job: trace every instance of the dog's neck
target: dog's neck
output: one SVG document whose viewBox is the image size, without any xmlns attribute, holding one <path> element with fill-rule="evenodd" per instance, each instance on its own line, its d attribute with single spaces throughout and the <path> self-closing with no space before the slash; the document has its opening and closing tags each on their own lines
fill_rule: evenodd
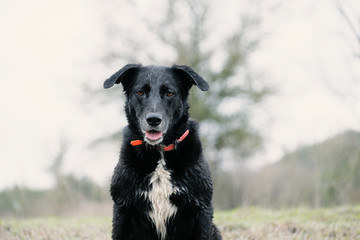
<svg viewBox="0 0 360 240">
<path fill-rule="evenodd" d="M 181 137 L 175 140 L 172 144 L 164 146 L 161 145 L 157 148 L 161 151 L 168 151 L 177 150 L 177 146 L 188 136 L 189 132 L 188 128 L 181 136 Z M 136 146 L 144 144 L 144 142 L 145 141 L 137 139 L 139 140 L 134 140 L 130 141 L 130 143 L 132 146 Z"/>
</svg>

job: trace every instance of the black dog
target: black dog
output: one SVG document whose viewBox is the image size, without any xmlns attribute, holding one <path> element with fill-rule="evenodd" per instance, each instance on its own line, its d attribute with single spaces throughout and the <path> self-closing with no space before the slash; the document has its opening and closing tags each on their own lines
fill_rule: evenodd
<svg viewBox="0 0 360 240">
<path fill-rule="evenodd" d="M 121 240 L 136 239 L 183 240 L 190 239 L 221 240 L 220 232 L 212 222 L 213 215 L 212 198 L 212 183 L 208 165 L 202 153 L 202 148 L 199 137 L 197 122 L 189 120 L 187 100 L 190 88 L 195 84 L 198 88 L 204 91 L 208 90 L 208 85 L 206 81 L 189 67 L 176 65 L 172 67 L 146 66 L 130 64 L 125 66 L 104 82 L 104 88 L 110 88 L 115 84 L 122 83 L 126 98 L 125 110 L 128 122 L 128 126 L 124 129 L 122 146 L 119 162 L 114 171 L 111 186 L 111 195 L 114 202 L 112 239 Z"/>
</svg>

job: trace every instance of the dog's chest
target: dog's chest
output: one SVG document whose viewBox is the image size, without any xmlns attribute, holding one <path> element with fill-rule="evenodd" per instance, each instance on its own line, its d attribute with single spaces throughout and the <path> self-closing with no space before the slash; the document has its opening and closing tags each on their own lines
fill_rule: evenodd
<svg viewBox="0 0 360 240">
<path fill-rule="evenodd" d="M 171 175 L 170 171 L 166 169 L 166 165 L 163 154 L 161 154 L 161 159 L 160 159 L 156 168 L 151 174 L 149 182 L 149 191 L 145 192 L 144 195 L 150 202 L 152 207 L 150 212 L 148 213 L 156 228 L 157 232 L 161 239 L 165 239 L 166 233 L 166 222 L 171 216 L 175 215 L 177 211 L 177 207 L 170 202 L 170 196 L 178 190 L 174 187 L 171 182 Z"/>
</svg>

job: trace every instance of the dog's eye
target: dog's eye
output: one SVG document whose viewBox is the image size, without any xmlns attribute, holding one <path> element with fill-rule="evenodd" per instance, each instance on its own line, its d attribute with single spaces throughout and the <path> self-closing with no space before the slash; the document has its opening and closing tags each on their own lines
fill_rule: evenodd
<svg viewBox="0 0 360 240">
<path fill-rule="evenodd" d="M 174 92 L 170 90 L 166 91 L 166 96 L 168 97 L 172 97 L 174 94 Z"/>
<path fill-rule="evenodd" d="M 143 96 L 144 95 L 144 91 L 143 90 L 140 90 L 136 91 L 136 94 L 139 96 Z"/>
</svg>

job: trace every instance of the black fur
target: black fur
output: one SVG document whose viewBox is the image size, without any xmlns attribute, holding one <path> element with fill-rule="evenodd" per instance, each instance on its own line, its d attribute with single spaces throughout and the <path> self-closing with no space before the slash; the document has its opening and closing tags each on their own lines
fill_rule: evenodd
<svg viewBox="0 0 360 240">
<path fill-rule="evenodd" d="M 137 64 L 128 64 L 104 82 L 104 87 L 108 88 L 118 83 L 122 83 L 126 97 L 125 111 L 129 125 L 124 130 L 120 159 L 114 171 L 111 186 L 111 193 L 114 203 L 112 238 L 118 240 L 142 239 L 140 240 L 161 239 L 183 240 L 190 239 L 221 240 L 220 232 L 212 222 L 213 215 L 212 198 L 212 183 L 208 165 L 203 155 L 198 130 L 198 123 L 189 119 L 187 99 L 190 87 L 195 84 L 200 89 L 205 91 L 209 88 L 206 81 L 189 67 L 176 65 L 172 67 L 144 66 Z M 149 181 L 161 158 L 163 153 L 165 164 L 165 169 L 170 172 L 170 181 L 172 186 L 178 190 L 170 195 L 169 202 L 178 209 L 166 222 L 166 235 L 162 236 L 158 231 L 149 214 L 153 210 L 151 201 L 144 194 L 153 189 Z M 190 133 L 181 143 L 177 144 L 176 150 L 162 152 L 161 147 L 174 143 L 187 129 Z M 144 140 L 144 144 L 136 146 L 129 144 L 133 140 Z M 155 117 L 156 123 L 151 122 L 151 117 Z"/>
</svg>

